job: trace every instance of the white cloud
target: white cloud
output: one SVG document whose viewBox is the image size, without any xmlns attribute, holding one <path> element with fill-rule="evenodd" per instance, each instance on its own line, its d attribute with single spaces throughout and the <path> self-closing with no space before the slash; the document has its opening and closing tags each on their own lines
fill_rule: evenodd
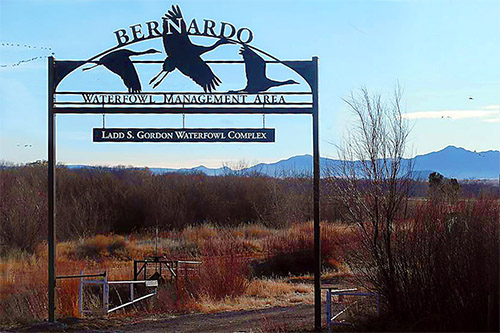
<svg viewBox="0 0 500 333">
<path fill-rule="evenodd" d="M 500 118 L 494 118 L 490 119 L 486 119 L 483 121 L 490 123 L 500 123 Z"/>
<path fill-rule="evenodd" d="M 407 113 L 403 115 L 404 118 L 411 119 L 451 119 L 455 120 L 464 119 L 481 119 L 487 122 L 499 122 L 499 105 L 489 105 L 479 109 L 469 110 L 459 110 L 419 111 Z"/>
</svg>

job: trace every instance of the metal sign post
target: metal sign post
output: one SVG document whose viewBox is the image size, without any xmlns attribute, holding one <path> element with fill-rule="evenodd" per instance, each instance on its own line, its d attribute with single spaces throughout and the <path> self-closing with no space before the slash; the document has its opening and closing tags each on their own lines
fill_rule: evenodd
<svg viewBox="0 0 500 333">
<path fill-rule="evenodd" d="M 55 169 L 56 161 L 55 126 L 55 115 L 53 111 L 55 86 L 54 83 L 54 70 L 55 66 L 54 59 L 51 55 L 48 59 L 48 316 L 49 322 L 55 322 L 55 286 L 56 282 L 55 269 L 56 247 L 55 223 L 56 205 L 56 186 Z"/>
<path fill-rule="evenodd" d="M 314 323 L 316 332 L 321 330 L 321 248 L 320 225 L 320 165 L 319 142 L 319 115 L 318 74 L 318 57 L 313 57 L 313 68 L 315 72 L 315 79 L 312 86 L 313 100 L 313 112 L 312 116 L 313 132 L 313 195 L 314 204 L 313 206 L 314 214 L 314 294 L 315 305 L 314 309 L 315 317 Z"/>
<path fill-rule="evenodd" d="M 125 29 L 116 30 L 117 45 L 87 60 L 57 60 L 49 56 L 48 71 L 48 220 L 49 274 L 49 322 L 55 322 L 55 274 L 56 240 L 55 234 L 56 166 L 55 118 L 57 114 L 126 114 L 196 114 L 255 114 L 263 116 L 263 128 L 185 128 L 184 121 L 182 128 L 104 128 L 93 128 L 93 142 L 231 142 L 244 143 L 275 142 L 275 129 L 265 127 L 265 114 L 312 115 L 313 153 L 314 278 L 315 319 L 314 326 L 316 330 L 321 330 L 321 259 L 319 206 L 320 202 L 319 110 L 318 73 L 318 56 L 308 60 L 281 60 L 249 44 L 253 39 L 253 34 L 249 28 L 236 29 L 231 23 L 221 22 L 219 34 L 214 31 L 217 22 L 206 20 L 204 29 L 200 31 L 195 18 L 187 25 L 178 6 L 173 6 L 162 18 L 163 31 L 159 30 L 160 22 L 150 21 L 142 29 L 140 24 L 131 26 L 131 34 Z M 83 65 L 91 65 L 81 69 L 85 71 L 101 65 L 121 78 L 128 92 L 106 91 L 60 91 L 56 88 L 62 80 Z M 221 81 L 211 69 L 211 64 L 226 65 L 244 65 L 247 84 L 243 89 L 224 92 L 214 92 Z M 202 88 L 203 92 L 160 92 L 155 90 L 165 79 L 169 73 L 177 70 Z M 136 60 L 132 57 L 161 53 L 157 50 L 133 51 L 124 47 L 153 38 L 161 38 L 166 55 L 165 60 Z M 239 54 L 244 60 L 203 60 L 201 55 L 221 46 L 240 44 Z M 266 71 L 267 64 L 282 65 L 296 73 L 306 84 L 292 80 L 278 81 L 267 76 Z M 153 91 L 142 92 L 142 84 L 136 68 L 136 64 L 156 66 L 161 71 L 149 81 Z M 210 47 L 191 43 L 190 36 L 217 38 L 216 42 Z M 274 92 L 268 90 L 283 85 L 288 89 Z M 290 90 L 297 85 L 306 90 Z"/>
</svg>

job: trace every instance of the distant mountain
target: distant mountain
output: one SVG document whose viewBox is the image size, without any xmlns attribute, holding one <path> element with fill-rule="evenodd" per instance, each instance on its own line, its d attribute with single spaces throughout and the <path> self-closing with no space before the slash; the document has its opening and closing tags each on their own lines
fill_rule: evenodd
<svg viewBox="0 0 500 333">
<path fill-rule="evenodd" d="M 216 176 L 227 174 L 233 172 L 230 168 L 226 167 L 216 168 L 209 168 L 201 165 L 196 167 L 190 168 L 183 168 L 179 169 L 171 168 L 147 168 L 154 174 L 177 173 L 203 173 L 207 175 Z M 91 169 L 116 169 L 117 167 L 98 166 L 76 165 L 67 165 L 66 167 L 69 169 L 82 169 L 86 168 Z M 134 169 L 143 170 L 146 168 L 136 167 L 123 167 L 126 169 Z"/>
<path fill-rule="evenodd" d="M 207 175 L 214 176 L 218 176 L 227 174 L 233 171 L 230 168 L 225 166 L 220 168 L 209 168 L 205 166 L 201 165 L 200 166 L 192 168 L 185 168 L 174 170 L 176 169 L 170 169 L 174 171 L 170 171 L 170 172 L 191 173 L 203 173 Z M 153 173 L 158 173 L 152 170 L 154 169 L 151 169 Z M 157 172 L 160 173 L 165 173 L 163 172 Z"/>
<path fill-rule="evenodd" d="M 438 172 L 448 178 L 467 179 L 498 179 L 500 171 L 500 152 L 492 150 L 481 152 L 474 152 L 461 148 L 450 145 L 442 150 L 422 155 L 418 155 L 414 158 L 405 160 L 405 163 L 413 162 L 413 177 L 426 180 L 431 172 Z M 233 173 L 240 174 L 261 174 L 273 177 L 302 176 L 308 176 L 312 175 L 312 155 L 298 155 L 272 163 L 261 163 L 241 170 L 235 171 L 226 166 L 219 168 L 209 168 L 201 165 L 193 168 L 174 169 L 170 168 L 149 168 L 155 174 L 161 174 L 174 172 L 183 173 L 202 173 L 213 176 L 225 175 Z M 341 161 L 322 157 L 320 160 L 321 172 L 322 176 L 326 176 L 328 168 L 334 168 L 340 165 Z M 67 166 L 71 168 L 81 168 L 86 166 L 77 165 L 79 166 Z"/>
<path fill-rule="evenodd" d="M 311 155 L 299 155 L 273 163 L 261 163 L 244 170 L 250 173 L 259 173 L 274 177 L 301 176 L 311 176 L 313 172 L 312 166 L 313 160 Z M 340 162 L 340 161 L 321 157 L 320 160 L 320 165 L 322 169 L 322 175 L 326 174 L 326 166 L 330 167 Z"/>
<path fill-rule="evenodd" d="M 427 179 L 429 174 L 433 172 L 438 172 L 449 178 L 466 179 L 498 179 L 500 171 L 500 152 L 491 150 L 482 152 L 473 152 L 460 148 L 451 145 L 441 150 L 422 155 L 418 155 L 414 158 L 405 160 L 406 163 L 413 162 L 413 177 L 421 179 Z M 270 164 L 262 163 L 247 169 L 248 171 L 257 172 L 271 176 L 304 175 L 308 175 L 312 174 L 312 155 L 301 155 L 296 156 Z M 324 176 L 329 168 L 334 168 L 340 164 L 340 160 L 321 158 L 320 163 L 322 171 L 322 176 Z"/>
<path fill-rule="evenodd" d="M 492 150 L 481 152 L 474 152 L 451 145 L 439 151 L 417 156 L 413 158 L 414 164 L 414 170 L 429 170 L 436 171 L 449 178 L 466 179 L 490 179 L 499 177 L 500 167 L 500 152 Z"/>
</svg>

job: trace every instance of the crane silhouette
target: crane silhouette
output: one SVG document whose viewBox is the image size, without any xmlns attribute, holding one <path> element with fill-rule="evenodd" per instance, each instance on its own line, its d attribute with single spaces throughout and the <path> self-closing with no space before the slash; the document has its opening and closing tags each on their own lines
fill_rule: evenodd
<svg viewBox="0 0 500 333">
<path fill-rule="evenodd" d="M 244 89 L 237 91 L 230 91 L 227 93 L 245 93 L 254 94 L 266 91 L 273 87 L 294 84 L 299 84 L 295 80 L 278 81 L 270 79 L 266 76 L 266 64 L 263 58 L 248 47 L 244 45 L 240 50 L 239 53 L 243 58 L 245 65 L 245 71 L 247 80 L 247 84 Z"/>
<path fill-rule="evenodd" d="M 136 93 L 141 92 L 142 88 L 137 72 L 134 65 L 130 59 L 131 56 L 137 56 L 147 54 L 162 53 L 155 49 L 149 49 L 145 51 L 140 51 L 138 52 L 126 49 L 116 51 L 112 52 L 102 57 L 97 63 L 97 64 L 91 67 L 83 68 L 84 71 L 91 69 L 97 66 L 102 65 L 112 72 L 120 76 L 124 83 L 130 93 Z"/>
<path fill-rule="evenodd" d="M 151 79 L 149 83 L 153 84 L 153 89 L 157 87 L 165 78 L 169 73 L 177 69 L 192 80 L 197 84 L 202 87 L 205 92 L 212 92 L 222 81 L 214 74 L 209 66 L 201 59 L 201 55 L 214 49 L 221 45 L 233 42 L 223 37 L 210 46 L 206 46 L 196 45 L 191 42 L 187 33 L 186 25 L 179 6 L 172 6 L 172 9 L 167 12 L 163 18 L 163 44 L 167 57 L 162 65 L 162 69 L 156 76 Z M 168 19 L 176 24 L 180 22 L 181 33 L 174 29 L 169 34 Z"/>
</svg>

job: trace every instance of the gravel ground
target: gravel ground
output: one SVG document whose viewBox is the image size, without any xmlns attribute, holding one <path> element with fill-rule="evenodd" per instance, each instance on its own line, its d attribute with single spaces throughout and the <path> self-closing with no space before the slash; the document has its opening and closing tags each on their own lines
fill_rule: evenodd
<svg viewBox="0 0 500 333">
<path fill-rule="evenodd" d="M 184 315 L 173 318 L 149 320 L 119 327 L 119 331 L 128 332 L 220 332 L 280 332 L 294 330 L 311 330 L 313 326 L 313 314 L 314 310 L 312 305 L 301 305 L 293 307 L 278 307 L 261 310 L 231 312 L 227 312 L 212 314 L 202 314 Z"/>
<path fill-rule="evenodd" d="M 53 324 L 46 323 L 40 323 L 33 325 L 2 328 L 10 332 L 140 332 L 195 332 L 199 333 L 206 332 L 224 333 L 231 332 L 246 332 L 250 333 L 265 332 L 313 332 L 314 310 L 313 305 L 299 305 L 292 307 L 275 307 L 258 310 L 227 312 L 208 314 L 189 314 L 176 316 L 160 317 L 113 319 L 91 319 L 81 320 L 74 318 L 67 318 Z"/>
</svg>

